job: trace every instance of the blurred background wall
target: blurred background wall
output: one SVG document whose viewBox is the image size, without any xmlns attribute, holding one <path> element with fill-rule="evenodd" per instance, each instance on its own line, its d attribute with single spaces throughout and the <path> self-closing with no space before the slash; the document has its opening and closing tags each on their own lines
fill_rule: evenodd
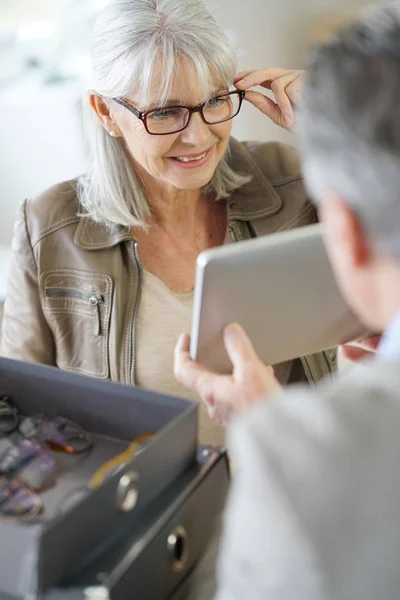
<svg viewBox="0 0 400 600">
<path fill-rule="evenodd" d="M 4 272 L 7 268 L 7 254 L 12 235 L 12 228 L 18 203 L 27 196 L 33 196 L 55 182 L 77 176 L 85 167 L 85 151 L 80 123 L 79 102 L 85 86 L 88 63 L 88 40 L 94 16 L 105 0 L 0 0 L 0 298 L 4 284 Z M 228 31 L 239 53 L 240 69 L 274 66 L 289 68 L 302 68 L 305 63 L 307 48 L 313 43 L 323 38 L 367 2 L 362 0 L 205 0 L 218 20 Z M 292 136 L 277 128 L 247 103 L 233 126 L 233 134 L 240 139 L 276 139 L 293 143 Z"/>
</svg>

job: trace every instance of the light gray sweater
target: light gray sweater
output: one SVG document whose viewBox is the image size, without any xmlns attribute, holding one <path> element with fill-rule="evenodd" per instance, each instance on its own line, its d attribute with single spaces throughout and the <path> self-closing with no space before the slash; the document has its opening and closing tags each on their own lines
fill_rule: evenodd
<svg viewBox="0 0 400 600">
<path fill-rule="evenodd" d="M 283 395 L 255 406 L 244 419 L 234 425 L 230 433 L 230 449 L 238 465 L 225 516 L 225 528 L 219 562 L 217 600 L 396 600 L 400 598 L 400 361 L 389 363 L 368 363 L 354 367 L 338 381 L 321 385 L 313 390 L 296 386 Z"/>
</svg>

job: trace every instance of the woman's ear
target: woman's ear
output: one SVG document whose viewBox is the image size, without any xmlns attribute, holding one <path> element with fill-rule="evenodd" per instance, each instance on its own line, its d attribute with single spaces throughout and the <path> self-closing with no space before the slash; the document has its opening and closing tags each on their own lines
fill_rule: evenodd
<svg viewBox="0 0 400 600">
<path fill-rule="evenodd" d="M 116 124 L 111 115 L 109 107 L 102 96 L 94 92 L 89 92 L 89 96 L 90 104 L 92 108 L 96 114 L 102 125 L 109 134 L 114 137 L 119 137 L 120 135 L 119 130 Z"/>
</svg>

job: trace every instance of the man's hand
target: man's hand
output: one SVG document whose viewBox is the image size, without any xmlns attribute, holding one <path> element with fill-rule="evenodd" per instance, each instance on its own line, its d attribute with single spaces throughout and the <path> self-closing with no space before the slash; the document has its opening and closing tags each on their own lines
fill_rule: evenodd
<svg viewBox="0 0 400 600">
<path fill-rule="evenodd" d="M 353 362 L 357 362 L 365 359 L 370 357 L 377 352 L 381 339 L 381 334 L 368 338 L 358 340 L 353 343 L 345 344 L 340 347 L 340 352 L 343 357 Z"/>
<path fill-rule="evenodd" d="M 229 423 L 232 417 L 261 399 L 278 392 L 282 389 L 279 383 L 275 378 L 272 367 L 264 365 L 257 355 L 249 339 L 242 328 L 236 324 L 231 324 L 224 330 L 224 344 L 233 365 L 233 375 L 221 375 L 211 372 L 198 363 L 192 361 L 189 354 L 190 338 L 188 334 L 182 334 L 177 343 L 175 350 L 174 372 L 177 379 L 185 385 L 198 393 L 207 407 L 210 418 L 225 425 Z"/>
<path fill-rule="evenodd" d="M 294 120 L 294 114 L 293 107 L 299 105 L 301 101 L 301 92 L 304 75 L 304 71 L 294 70 L 288 70 L 277 68 L 267 68 L 265 69 L 241 72 L 235 77 L 234 82 L 235 87 L 240 90 L 246 90 L 245 100 L 247 100 L 272 120 L 277 125 L 289 131 L 293 130 Z M 255 86 L 261 86 L 273 92 L 276 101 L 263 94 L 249 89 Z"/>
</svg>

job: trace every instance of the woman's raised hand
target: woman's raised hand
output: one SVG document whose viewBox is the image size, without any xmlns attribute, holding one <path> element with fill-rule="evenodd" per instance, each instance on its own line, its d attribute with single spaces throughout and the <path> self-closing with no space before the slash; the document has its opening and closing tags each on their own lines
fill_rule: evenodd
<svg viewBox="0 0 400 600">
<path fill-rule="evenodd" d="M 277 125 L 291 132 L 294 122 L 294 107 L 299 105 L 301 100 L 301 90 L 304 71 L 294 70 L 288 70 L 277 68 L 265 68 L 267 69 L 245 71 L 240 73 L 235 77 L 234 84 L 237 89 L 246 91 L 245 99 L 252 104 L 267 116 Z M 255 86 L 261 86 L 272 91 L 275 97 L 275 101 L 262 93 L 250 89 Z"/>
</svg>

